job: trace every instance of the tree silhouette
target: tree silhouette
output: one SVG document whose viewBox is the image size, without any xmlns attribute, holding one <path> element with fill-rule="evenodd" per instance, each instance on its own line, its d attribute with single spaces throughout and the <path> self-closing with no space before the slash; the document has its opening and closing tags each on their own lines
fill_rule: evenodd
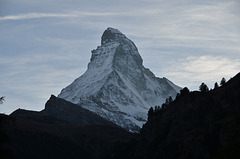
<svg viewBox="0 0 240 159">
<path fill-rule="evenodd" d="M 151 107 L 148 112 L 148 119 L 149 119 L 150 115 L 151 117 L 154 112 L 153 111 L 153 107 Z"/>
<path fill-rule="evenodd" d="M 226 83 L 226 79 L 223 77 L 220 83 L 221 86 L 224 86 Z"/>
<path fill-rule="evenodd" d="M 180 96 L 184 96 L 190 93 L 189 89 L 186 87 L 185 87 L 181 90 L 180 91 Z"/>
<path fill-rule="evenodd" d="M 168 99 L 168 104 L 172 103 L 173 101 L 172 97 L 170 95 Z"/>
<path fill-rule="evenodd" d="M 175 100 L 178 100 L 180 97 L 180 93 L 176 93 L 178 94 L 176 95 Z"/>
<path fill-rule="evenodd" d="M 218 88 L 219 86 L 217 82 L 214 84 L 214 89 Z"/>
<path fill-rule="evenodd" d="M 203 83 L 199 86 L 199 90 L 202 92 L 206 92 L 210 90 L 209 89 L 208 86 L 204 83 Z"/>
<path fill-rule="evenodd" d="M 158 112 L 160 110 L 160 106 L 157 106 L 156 104 L 154 112 Z"/>
<path fill-rule="evenodd" d="M 170 101 L 169 103 L 169 98 L 166 98 L 165 103 L 167 105 L 169 105 Z"/>
</svg>

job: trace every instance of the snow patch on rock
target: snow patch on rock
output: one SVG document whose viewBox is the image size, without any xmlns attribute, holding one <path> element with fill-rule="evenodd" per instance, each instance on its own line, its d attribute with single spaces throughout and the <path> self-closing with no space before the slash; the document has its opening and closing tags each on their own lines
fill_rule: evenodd
<svg viewBox="0 0 240 159">
<path fill-rule="evenodd" d="M 160 105 L 170 96 L 175 97 L 181 88 L 177 86 L 167 79 L 155 77 L 153 73 L 142 65 L 143 61 L 135 44 L 119 31 L 117 29 L 109 28 L 102 34 L 101 46 L 98 46 L 97 49 L 92 51 L 92 55 L 86 72 L 72 83 L 61 91 L 58 97 L 79 105 L 107 119 L 132 132 L 138 132 L 141 126 L 146 122 L 148 109 L 156 105 Z"/>
</svg>

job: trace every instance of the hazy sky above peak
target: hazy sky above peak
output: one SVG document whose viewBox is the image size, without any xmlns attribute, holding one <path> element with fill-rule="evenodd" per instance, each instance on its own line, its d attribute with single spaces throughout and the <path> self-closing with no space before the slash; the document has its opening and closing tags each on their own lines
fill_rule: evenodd
<svg viewBox="0 0 240 159">
<path fill-rule="evenodd" d="M 91 51 L 100 45 L 101 36 L 104 30 L 108 27 L 113 27 L 118 29 L 136 44 L 144 62 L 144 66 L 148 68 L 158 77 L 166 77 L 176 84 L 182 87 L 186 86 L 192 90 L 196 90 L 203 81 L 212 89 L 214 82 L 219 82 L 222 77 L 229 78 L 240 72 L 240 0 L 201 0 L 203 1 L 191 0 L 114 0 L 110 1 L 104 0 L 93 0 L 89 1 L 83 0 L 43 0 L 39 1 L 33 0 L 0 0 L 0 72 L 1 76 L 0 87 L 0 96 L 6 96 L 6 100 L 4 104 L 0 106 L 0 113 L 10 113 L 18 108 L 37 110 L 42 110 L 45 103 L 52 94 L 58 95 L 61 90 L 86 71 L 91 55 Z"/>
</svg>

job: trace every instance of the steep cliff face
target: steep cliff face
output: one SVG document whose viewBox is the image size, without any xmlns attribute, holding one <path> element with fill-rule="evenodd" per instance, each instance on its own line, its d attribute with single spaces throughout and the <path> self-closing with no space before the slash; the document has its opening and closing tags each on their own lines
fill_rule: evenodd
<svg viewBox="0 0 240 159">
<path fill-rule="evenodd" d="M 148 109 L 152 106 L 159 105 L 164 102 L 167 97 L 171 96 L 175 97 L 180 88 L 165 78 L 158 78 L 148 69 L 142 65 L 143 61 L 135 44 L 119 31 L 117 29 L 109 28 L 103 32 L 101 40 L 101 46 L 98 46 L 97 49 L 92 51 L 92 56 L 86 72 L 71 84 L 62 90 L 58 97 L 62 98 L 73 103 L 78 104 L 85 108 L 98 114 L 101 116 L 110 120 L 122 127 L 130 131 L 137 132 L 142 125 L 146 121 Z"/>
</svg>

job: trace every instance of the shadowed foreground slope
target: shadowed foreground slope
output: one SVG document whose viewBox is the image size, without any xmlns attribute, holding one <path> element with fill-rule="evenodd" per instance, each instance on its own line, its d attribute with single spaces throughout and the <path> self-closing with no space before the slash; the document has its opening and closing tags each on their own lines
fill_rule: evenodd
<svg viewBox="0 0 240 159">
<path fill-rule="evenodd" d="M 129 133 L 110 122 L 80 107 L 53 96 L 47 103 L 44 111 L 36 112 L 18 110 L 9 116 L 1 115 L 0 140 L 1 138 L 0 147 L 1 156 L 10 156 L 14 158 L 90 158 L 139 159 L 155 159 L 159 158 L 166 159 L 223 159 L 240 158 L 240 74 L 238 74 L 223 86 L 207 92 L 196 92 L 183 91 L 178 98 L 163 108 L 153 112 L 149 117 L 147 122 L 141 130 L 139 135 Z"/>
<path fill-rule="evenodd" d="M 111 147 L 119 143 L 128 141 L 135 134 L 131 134 L 114 124 L 96 115 L 89 111 L 78 106 L 58 98 L 51 96 L 50 100 L 47 102 L 44 110 L 40 112 L 21 110 L 16 111 L 9 116 L 1 115 L 1 125 L 0 129 L 1 135 L 1 139 L 3 138 L 5 142 L 0 145 L 4 153 L 1 153 L 1 158 L 9 157 L 10 158 L 84 158 L 105 158 L 106 154 L 110 151 Z"/>
<path fill-rule="evenodd" d="M 223 86 L 208 92 L 203 93 L 198 91 L 182 94 L 165 108 L 155 112 L 150 116 L 148 122 L 143 127 L 137 140 L 130 146 L 133 152 L 129 152 L 128 156 L 122 156 L 125 158 L 136 158 L 153 159 L 157 158 L 170 159 L 219 159 L 240 158 L 240 74 L 238 74 Z M 120 152 L 116 152 L 116 156 L 120 156 L 117 154 L 123 154 Z M 136 148 L 132 148 L 134 144 Z"/>
</svg>

